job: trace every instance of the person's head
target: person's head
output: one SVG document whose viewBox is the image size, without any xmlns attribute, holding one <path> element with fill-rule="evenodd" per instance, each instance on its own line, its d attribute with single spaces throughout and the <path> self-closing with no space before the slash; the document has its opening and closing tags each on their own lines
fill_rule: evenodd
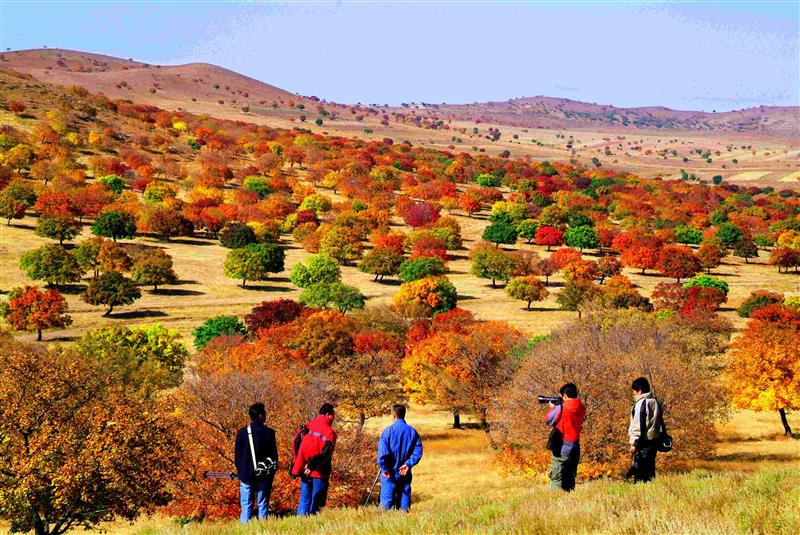
<svg viewBox="0 0 800 535">
<path fill-rule="evenodd" d="M 562 386 L 559 391 L 563 399 L 576 399 L 578 396 L 578 391 L 577 386 L 573 383 L 567 383 Z"/>
<path fill-rule="evenodd" d="M 392 410 L 393 416 L 395 420 L 400 419 L 404 419 L 406 414 L 406 406 L 402 404 L 396 404 L 392 406 Z"/>
<path fill-rule="evenodd" d="M 646 393 L 649 393 L 651 390 L 649 382 L 646 378 L 640 377 L 635 379 L 632 383 L 631 388 L 633 392 L 634 396 L 639 396 Z"/>
<path fill-rule="evenodd" d="M 259 421 L 263 423 L 266 419 L 266 413 L 264 404 L 259 402 L 251 405 L 248 410 L 251 421 Z"/>
<path fill-rule="evenodd" d="M 327 417 L 331 423 L 335 418 L 334 404 L 329 403 L 325 403 L 320 407 L 319 414 Z"/>
</svg>

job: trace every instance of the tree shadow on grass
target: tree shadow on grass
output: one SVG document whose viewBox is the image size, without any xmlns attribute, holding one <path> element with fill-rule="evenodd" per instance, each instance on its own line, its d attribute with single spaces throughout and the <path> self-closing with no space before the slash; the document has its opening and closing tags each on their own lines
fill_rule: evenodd
<svg viewBox="0 0 800 535">
<path fill-rule="evenodd" d="M 120 319 L 132 319 L 145 318 L 162 317 L 166 317 L 169 315 L 163 311 L 153 310 L 136 310 L 138 311 L 133 311 L 117 313 L 113 313 L 109 315 L 104 317 L 115 320 Z"/>
<path fill-rule="evenodd" d="M 205 292 L 193 290 L 180 289 L 176 288 L 164 288 L 166 289 L 159 288 L 157 291 L 151 290 L 150 289 L 149 294 L 157 296 L 190 296 L 205 295 Z"/>
<path fill-rule="evenodd" d="M 77 295 L 83 293 L 87 287 L 87 285 L 81 284 L 63 284 L 58 286 L 58 289 L 61 294 L 70 295 Z"/>
<path fill-rule="evenodd" d="M 457 298 L 459 300 L 457 301 L 473 300 L 477 299 L 477 297 L 469 295 L 463 295 L 459 294 Z"/>
<path fill-rule="evenodd" d="M 291 291 L 292 288 L 284 286 L 275 286 L 267 284 L 264 285 L 252 286 L 248 284 L 244 289 L 239 284 L 239 288 L 248 291 L 271 292 L 282 292 Z"/>
<path fill-rule="evenodd" d="M 798 454 L 782 453 L 776 453 L 762 454 L 751 452 L 737 452 L 735 453 L 716 455 L 715 460 L 720 461 L 749 462 L 762 462 L 767 461 L 786 462 L 797 461 L 798 457 Z"/>
<path fill-rule="evenodd" d="M 45 337 L 43 338 L 43 342 L 72 342 L 78 340 L 79 336 L 61 336 L 59 337 L 51 337 L 53 338 Z"/>
<path fill-rule="evenodd" d="M 386 279 L 375 281 L 371 281 L 375 283 L 386 286 L 398 286 L 402 283 L 399 279 L 395 279 L 391 278 L 393 279 Z"/>
<path fill-rule="evenodd" d="M 217 245 L 216 240 L 197 239 L 185 238 L 173 238 L 168 242 L 162 242 L 164 243 L 181 244 L 185 245 L 202 246 L 206 246 Z"/>
</svg>

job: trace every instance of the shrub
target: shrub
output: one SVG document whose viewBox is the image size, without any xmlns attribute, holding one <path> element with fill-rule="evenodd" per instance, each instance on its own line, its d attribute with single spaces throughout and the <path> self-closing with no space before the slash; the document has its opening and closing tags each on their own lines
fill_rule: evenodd
<svg viewBox="0 0 800 535">
<path fill-rule="evenodd" d="M 456 307 L 457 293 L 455 288 L 451 282 L 444 276 L 437 277 L 431 276 L 411 282 L 402 284 L 399 290 L 395 295 L 393 299 L 396 304 L 401 305 L 413 304 L 424 305 L 430 308 L 433 313 L 444 312 Z"/>
<path fill-rule="evenodd" d="M 769 290 L 756 290 L 749 295 L 737 310 L 737 314 L 741 317 L 745 318 L 749 318 L 754 311 L 762 307 L 772 304 L 779 304 L 783 302 L 784 298 L 783 294 L 767 291 Z"/>
<path fill-rule="evenodd" d="M 215 337 L 226 335 L 226 336 L 243 335 L 246 333 L 245 327 L 239 319 L 234 316 L 228 315 L 221 315 L 206 320 L 191 333 L 194 339 L 194 345 L 198 350 L 202 348 Z"/>
<path fill-rule="evenodd" d="M 233 221 L 226 224 L 219 232 L 219 237 L 221 245 L 230 249 L 238 249 L 257 242 L 254 230 L 245 223 L 238 221 Z"/>
<path fill-rule="evenodd" d="M 324 254 L 314 254 L 309 256 L 305 264 L 301 263 L 295 264 L 290 275 L 290 279 L 292 283 L 301 288 L 306 288 L 318 283 L 331 283 L 341 281 L 341 269 L 337 261 L 329 256 Z"/>
<path fill-rule="evenodd" d="M 305 308 L 303 304 L 297 302 L 289 299 L 280 299 L 272 301 L 265 301 L 253 308 L 249 314 L 245 316 L 245 322 L 248 332 L 254 333 L 260 329 L 267 328 L 274 325 L 289 323 L 299 316 Z"/>
<path fill-rule="evenodd" d="M 98 182 L 104 185 L 109 189 L 116 194 L 120 194 L 123 190 L 125 185 L 124 179 L 117 175 L 106 175 L 98 178 Z"/>
</svg>

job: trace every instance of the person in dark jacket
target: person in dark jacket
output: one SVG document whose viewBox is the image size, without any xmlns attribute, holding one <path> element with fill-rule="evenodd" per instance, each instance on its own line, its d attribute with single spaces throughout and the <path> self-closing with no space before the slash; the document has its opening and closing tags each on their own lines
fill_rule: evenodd
<svg viewBox="0 0 800 535">
<path fill-rule="evenodd" d="M 382 508 L 387 510 L 394 509 L 409 511 L 411 503 L 411 485 L 412 477 L 411 468 L 420 462 L 423 450 L 421 438 L 417 431 L 405 421 L 406 407 L 401 404 L 396 404 L 392 408 L 394 422 L 383 431 L 379 440 L 377 462 L 383 476 L 380 495 Z"/>
<path fill-rule="evenodd" d="M 276 440 L 274 430 L 265 425 L 266 417 L 265 407 L 263 403 L 255 403 L 249 407 L 250 424 L 240 429 L 237 433 L 235 443 L 235 464 L 240 482 L 241 523 L 247 523 L 255 514 L 254 507 L 257 503 L 257 512 L 258 518 L 265 519 L 268 515 L 268 509 L 275 470 L 273 469 L 264 475 L 257 475 L 253 458 L 255 454 L 255 464 L 263 463 L 277 467 L 278 455 Z"/>
<path fill-rule="evenodd" d="M 578 465 L 580 461 L 580 434 L 585 417 L 586 410 L 582 402 L 578 397 L 578 390 L 575 384 L 569 383 L 562 386 L 560 392 L 562 399 L 561 404 L 555 405 L 551 404 L 551 408 L 546 417 L 546 423 L 556 429 L 560 439 L 553 445 L 556 449 L 551 451 L 552 455 L 550 472 L 551 486 L 569 492 L 575 488 Z"/>
<path fill-rule="evenodd" d="M 291 471 L 291 476 L 300 477 L 300 489 L 301 493 L 297 511 L 297 516 L 306 516 L 316 514 L 325 506 L 332 467 L 332 457 L 337 438 L 336 432 L 331 428 L 335 418 L 334 407 L 331 403 L 324 403 L 319 411 L 319 416 L 303 425 L 296 435 L 293 450 L 295 456 Z"/>
</svg>

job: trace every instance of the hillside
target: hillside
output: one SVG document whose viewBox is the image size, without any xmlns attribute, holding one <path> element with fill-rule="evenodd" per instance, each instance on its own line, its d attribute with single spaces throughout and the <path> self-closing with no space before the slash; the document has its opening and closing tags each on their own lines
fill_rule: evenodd
<svg viewBox="0 0 800 535">
<path fill-rule="evenodd" d="M 605 129 L 630 132 L 643 131 L 684 132 L 717 134 L 732 133 L 795 139 L 800 139 L 800 107 L 761 107 L 718 113 L 674 110 L 663 107 L 649 107 L 627 108 L 576 101 L 564 98 L 538 96 L 513 99 L 507 101 L 465 104 L 423 104 L 409 105 L 414 114 L 449 120 L 469 120 L 532 128 L 587 129 Z"/>
<path fill-rule="evenodd" d="M 110 98 L 134 100 L 138 102 L 159 105 L 170 101 L 174 106 L 189 103 L 217 103 L 221 100 L 238 106 L 270 105 L 275 101 L 284 108 L 290 102 L 312 102 L 287 91 L 217 66 L 205 63 L 195 63 L 171 66 L 153 65 L 129 59 L 123 59 L 99 54 L 57 49 L 37 49 L 0 53 L 0 66 L 28 74 L 39 80 L 62 86 L 81 86 L 94 93 L 102 93 Z"/>
</svg>

